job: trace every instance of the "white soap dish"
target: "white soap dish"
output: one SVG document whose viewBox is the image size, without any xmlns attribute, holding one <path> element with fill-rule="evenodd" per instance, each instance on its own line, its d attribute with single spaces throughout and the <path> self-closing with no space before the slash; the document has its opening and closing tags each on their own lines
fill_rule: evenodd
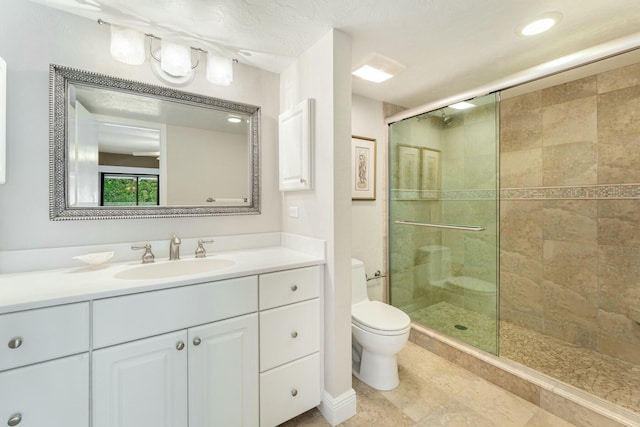
<svg viewBox="0 0 640 427">
<path fill-rule="evenodd" d="M 85 263 L 92 268 L 97 268 L 105 264 L 112 259 L 114 255 L 114 251 L 109 251 L 107 252 L 91 253 L 83 255 L 73 257 L 73 259 L 77 259 Z"/>
</svg>

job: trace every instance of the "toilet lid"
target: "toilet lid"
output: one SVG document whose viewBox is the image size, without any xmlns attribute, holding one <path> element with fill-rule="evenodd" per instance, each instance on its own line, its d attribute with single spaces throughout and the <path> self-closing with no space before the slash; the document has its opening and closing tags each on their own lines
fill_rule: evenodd
<svg viewBox="0 0 640 427">
<path fill-rule="evenodd" d="M 407 314 L 395 307 L 376 301 L 365 301 L 352 306 L 352 320 L 357 323 L 370 328 L 382 331 L 397 331 L 405 329 L 410 326 L 410 319 Z"/>
</svg>

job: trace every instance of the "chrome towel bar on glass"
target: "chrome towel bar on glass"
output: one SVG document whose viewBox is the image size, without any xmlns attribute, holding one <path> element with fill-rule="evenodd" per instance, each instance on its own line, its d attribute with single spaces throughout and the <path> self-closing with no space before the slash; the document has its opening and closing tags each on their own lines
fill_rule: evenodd
<svg viewBox="0 0 640 427">
<path fill-rule="evenodd" d="M 396 224 L 418 226 L 434 228 L 467 231 L 471 231 L 475 232 L 480 231 L 484 231 L 485 229 L 484 227 L 480 226 L 453 225 L 449 224 L 440 224 L 424 223 L 405 221 L 395 221 Z"/>
</svg>

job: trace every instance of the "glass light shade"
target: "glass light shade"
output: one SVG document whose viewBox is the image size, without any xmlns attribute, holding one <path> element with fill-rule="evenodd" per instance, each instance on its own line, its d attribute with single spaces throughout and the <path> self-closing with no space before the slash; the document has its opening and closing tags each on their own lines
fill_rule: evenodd
<svg viewBox="0 0 640 427">
<path fill-rule="evenodd" d="M 145 60 L 145 35 L 135 30 L 111 24 L 111 40 L 110 51 L 113 58 L 121 62 L 132 65 L 141 65 Z"/>
<path fill-rule="evenodd" d="M 189 47 L 170 42 L 163 39 L 161 41 L 161 59 L 160 63 L 162 71 L 163 71 L 173 76 L 185 76 L 189 75 L 192 69 L 191 56 L 191 48 Z"/>
<path fill-rule="evenodd" d="M 538 20 L 531 23 L 526 26 L 521 30 L 521 34 L 527 36 L 535 35 L 539 34 L 548 30 L 556 24 L 555 20 L 551 18 L 544 18 L 539 20 Z"/>
<path fill-rule="evenodd" d="M 233 80 L 233 69 L 232 60 L 211 52 L 207 54 L 207 62 L 206 77 L 208 81 L 216 85 L 229 86 Z"/>
</svg>

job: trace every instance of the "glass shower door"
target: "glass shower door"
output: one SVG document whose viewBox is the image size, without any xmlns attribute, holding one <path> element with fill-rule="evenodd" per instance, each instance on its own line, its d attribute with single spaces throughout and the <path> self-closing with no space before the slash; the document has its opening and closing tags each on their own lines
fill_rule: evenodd
<svg viewBox="0 0 640 427">
<path fill-rule="evenodd" d="M 498 167 L 497 101 L 495 93 L 468 101 L 467 109 L 459 109 L 457 104 L 390 124 L 389 133 L 390 189 L 389 206 L 389 247 L 390 303 L 408 313 L 413 321 L 494 354 L 498 351 Z"/>
</svg>

